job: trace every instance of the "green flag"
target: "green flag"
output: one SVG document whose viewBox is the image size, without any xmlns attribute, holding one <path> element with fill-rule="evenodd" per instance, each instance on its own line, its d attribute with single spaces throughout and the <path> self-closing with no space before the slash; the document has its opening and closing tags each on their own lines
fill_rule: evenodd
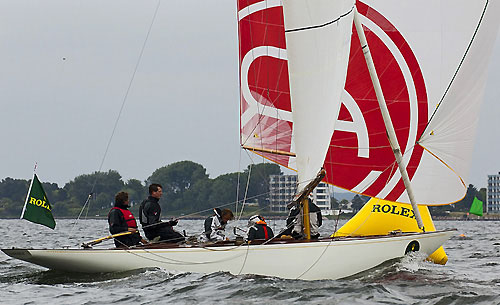
<svg viewBox="0 0 500 305">
<path fill-rule="evenodd" d="M 483 216 L 483 202 L 476 197 L 475 197 L 471 206 L 469 213 L 474 214 L 479 216 Z"/>
<path fill-rule="evenodd" d="M 51 207 L 49 202 L 43 189 L 42 185 L 38 179 L 38 177 L 34 174 L 23 210 L 21 217 L 21 219 L 25 219 L 35 223 L 41 224 L 53 229 L 54 229 L 56 224 L 51 212 Z"/>
</svg>

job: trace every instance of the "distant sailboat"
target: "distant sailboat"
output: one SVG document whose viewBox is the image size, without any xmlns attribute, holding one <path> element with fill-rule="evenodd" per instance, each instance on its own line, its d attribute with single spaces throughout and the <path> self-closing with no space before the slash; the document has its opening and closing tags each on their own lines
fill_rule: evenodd
<svg viewBox="0 0 500 305">
<path fill-rule="evenodd" d="M 322 180 L 376 198 L 412 204 L 415 218 L 419 219 L 417 204 L 445 204 L 458 200 L 465 194 L 464 179 L 469 163 L 474 127 L 463 127 L 464 120 L 476 117 L 485 83 L 487 64 L 498 28 L 499 3 L 486 1 L 462 1 L 450 8 L 437 1 L 397 1 L 311 0 L 281 1 L 238 0 L 241 97 L 241 145 L 285 166 L 297 169 L 299 182 L 295 204 L 299 205 L 307 216 L 307 195 Z M 156 244 L 126 249 L 2 249 L 10 256 L 53 269 L 78 272 L 109 272 L 151 267 L 159 267 L 178 272 L 209 272 L 224 271 L 234 274 L 256 274 L 306 280 L 343 278 L 374 267 L 388 260 L 399 258 L 409 251 L 420 251 L 429 256 L 452 235 L 453 230 L 421 232 L 426 225 L 420 220 L 412 232 L 392 232 L 388 234 L 350 237 L 330 237 L 317 240 L 287 240 L 275 239 L 268 242 L 240 243 L 231 241 L 210 245 L 178 245 Z M 424 23 L 420 16 L 430 17 Z"/>
</svg>

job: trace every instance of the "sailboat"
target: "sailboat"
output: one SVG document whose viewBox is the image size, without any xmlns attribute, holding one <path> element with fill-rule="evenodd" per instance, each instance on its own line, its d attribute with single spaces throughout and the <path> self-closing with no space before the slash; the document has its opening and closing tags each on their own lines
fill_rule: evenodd
<svg viewBox="0 0 500 305">
<path fill-rule="evenodd" d="M 333 236 L 316 240 L 274 240 L 248 243 L 233 241 L 201 245 L 159 243 L 124 249 L 97 249 L 88 246 L 80 249 L 1 249 L 9 256 L 52 269 L 86 273 L 122 271 L 156 267 L 175 272 L 228 272 L 232 274 L 254 274 L 308 280 L 344 278 L 377 266 L 386 261 L 399 258 L 411 251 L 420 251 L 427 256 L 435 251 L 453 234 L 454 230 L 429 231 L 419 217 L 418 205 L 450 204 L 465 195 L 465 179 L 471 154 L 474 124 L 464 127 L 462 122 L 476 117 L 483 94 L 488 62 L 498 27 L 497 15 L 500 11 L 500 4 L 488 1 L 461 1 L 452 7 L 445 7 L 442 1 L 411 1 L 299 0 L 291 1 L 269 0 L 238 0 L 238 16 L 240 49 L 241 121 L 241 146 L 298 172 L 298 191 L 293 203 L 301 207 L 307 217 L 308 195 L 321 180 L 371 197 L 410 205 L 417 225 L 413 231 L 395 230 L 386 234 L 358 236 Z"/>
</svg>

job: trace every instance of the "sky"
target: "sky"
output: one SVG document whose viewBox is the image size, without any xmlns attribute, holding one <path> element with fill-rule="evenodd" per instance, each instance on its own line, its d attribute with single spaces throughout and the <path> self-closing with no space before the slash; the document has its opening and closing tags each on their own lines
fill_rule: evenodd
<svg viewBox="0 0 500 305">
<path fill-rule="evenodd" d="M 37 173 L 42 181 L 55 182 L 62 186 L 79 175 L 91 173 L 99 169 L 118 114 L 122 105 L 158 2 L 154 0 L 133 1 L 127 0 L 48 0 L 44 1 L 2 0 L 0 7 L 0 179 L 7 177 L 28 179 L 32 176 L 34 162 L 38 164 Z M 133 178 L 145 181 L 157 168 L 182 160 L 190 160 L 202 164 L 212 179 L 223 173 L 242 171 L 249 163 L 262 161 L 257 156 L 252 159 L 239 146 L 239 90 L 236 0 L 162 0 L 160 5 L 103 165 L 102 170 L 115 169 L 127 180 Z M 490 68 L 484 103 L 482 108 L 469 182 L 479 187 L 486 187 L 487 175 L 500 172 L 499 116 L 500 112 L 500 39 L 497 39 Z"/>
</svg>

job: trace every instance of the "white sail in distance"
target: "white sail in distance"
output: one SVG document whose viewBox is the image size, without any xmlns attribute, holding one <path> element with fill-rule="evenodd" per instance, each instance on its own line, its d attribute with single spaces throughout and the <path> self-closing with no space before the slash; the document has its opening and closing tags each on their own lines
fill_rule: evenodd
<svg viewBox="0 0 500 305">
<path fill-rule="evenodd" d="M 354 0 L 331 1 L 327 0 L 299 0 L 297 1 L 283 1 L 283 8 L 288 64 L 293 123 L 294 123 L 293 134 L 296 153 L 296 161 L 298 173 L 298 193 L 317 175 L 323 164 L 330 142 L 340 107 L 340 98 L 345 84 L 350 47 L 353 19 Z"/>
</svg>

